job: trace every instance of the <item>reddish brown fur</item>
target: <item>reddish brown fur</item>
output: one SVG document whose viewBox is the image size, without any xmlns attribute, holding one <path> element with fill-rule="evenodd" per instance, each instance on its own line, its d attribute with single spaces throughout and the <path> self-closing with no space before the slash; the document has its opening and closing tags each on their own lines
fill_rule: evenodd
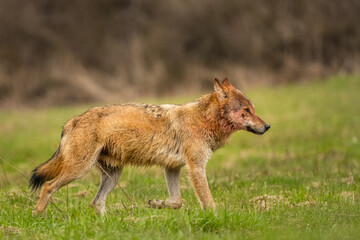
<svg viewBox="0 0 360 240">
<path fill-rule="evenodd" d="M 40 199 L 33 212 L 40 213 L 44 211 L 51 195 L 61 187 L 85 174 L 98 162 L 118 178 L 125 165 L 144 166 L 158 165 L 166 169 L 166 175 L 170 199 L 165 201 L 165 205 L 175 208 L 181 207 L 181 200 L 178 175 L 181 167 L 186 166 L 189 177 L 202 207 L 215 207 L 207 182 L 205 168 L 207 162 L 213 152 L 224 144 L 231 134 L 238 130 L 247 130 L 259 134 L 263 133 L 270 127 L 255 114 L 254 107 L 246 96 L 238 90 L 226 79 L 221 84 L 216 78 L 214 87 L 216 92 L 205 95 L 196 101 L 181 105 L 163 105 L 159 106 L 143 104 L 124 104 L 93 108 L 81 115 L 70 120 L 64 127 L 59 149 L 49 161 L 35 169 L 30 183 L 35 189 L 47 180 L 40 195 Z M 105 208 L 104 203 L 107 195 L 114 186 L 103 176 L 102 186 L 93 202 L 99 212 L 103 214 Z"/>
</svg>

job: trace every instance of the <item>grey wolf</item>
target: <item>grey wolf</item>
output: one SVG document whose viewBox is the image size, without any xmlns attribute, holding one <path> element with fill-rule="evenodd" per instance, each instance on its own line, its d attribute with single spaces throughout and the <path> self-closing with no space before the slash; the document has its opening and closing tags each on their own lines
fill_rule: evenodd
<svg viewBox="0 0 360 240">
<path fill-rule="evenodd" d="M 167 207 L 176 209 L 182 207 L 182 200 L 180 190 L 180 168 L 185 167 L 197 197 L 202 207 L 215 209 L 215 205 L 208 184 L 205 167 L 212 153 L 225 144 L 231 134 L 239 130 L 243 130 L 262 135 L 270 128 L 255 112 L 254 106 L 246 96 L 226 79 L 221 82 L 215 78 L 214 85 L 214 92 L 203 96 L 196 101 L 178 105 L 123 104 L 99 107 L 95 107 L 80 115 L 69 120 L 63 128 L 59 147 L 52 157 L 46 162 L 34 169 L 30 182 L 30 187 L 35 190 L 43 185 L 39 200 L 33 211 L 34 215 L 44 212 L 51 197 L 57 190 L 73 181 L 82 177 L 95 166 L 101 167 L 106 173 L 102 172 L 99 190 L 92 202 L 97 212 L 103 215 L 105 211 L 105 202 L 108 195 L 114 188 L 123 170 L 125 165 L 142 166 L 156 165 L 164 168 L 169 197 L 167 200 L 155 200 L 149 201 L 149 205 L 156 207 Z"/>
</svg>

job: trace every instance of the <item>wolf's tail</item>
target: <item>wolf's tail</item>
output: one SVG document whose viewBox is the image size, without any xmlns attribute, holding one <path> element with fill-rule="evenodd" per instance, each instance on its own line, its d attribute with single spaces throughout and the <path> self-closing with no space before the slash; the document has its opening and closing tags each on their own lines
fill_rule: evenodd
<svg viewBox="0 0 360 240">
<path fill-rule="evenodd" d="M 63 160 L 60 153 L 60 146 L 58 149 L 49 160 L 39 166 L 32 171 L 32 175 L 29 181 L 29 186 L 33 191 L 41 187 L 45 182 L 50 180 L 58 176 L 63 168 Z"/>
</svg>

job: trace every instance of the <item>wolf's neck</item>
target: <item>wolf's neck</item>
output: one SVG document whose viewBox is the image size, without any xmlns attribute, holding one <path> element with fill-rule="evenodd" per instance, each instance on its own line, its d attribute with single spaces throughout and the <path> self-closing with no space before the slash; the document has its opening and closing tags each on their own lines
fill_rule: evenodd
<svg viewBox="0 0 360 240">
<path fill-rule="evenodd" d="M 198 100 L 198 104 L 196 110 L 202 120 L 204 127 L 203 133 L 212 149 L 214 151 L 225 144 L 227 140 L 230 136 L 235 130 L 231 124 L 224 118 L 222 113 L 217 99 L 215 93 L 205 95 Z"/>
</svg>

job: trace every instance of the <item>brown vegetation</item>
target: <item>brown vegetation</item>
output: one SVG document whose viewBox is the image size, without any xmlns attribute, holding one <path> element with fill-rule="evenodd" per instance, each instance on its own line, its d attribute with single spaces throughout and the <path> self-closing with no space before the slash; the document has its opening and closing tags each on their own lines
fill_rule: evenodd
<svg viewBox="0 0 360 240">
<path fill-rule="evenodd" d="M 191 90 L 210 89 L 213 77 L 229 77 L 237 80 L 243 84 L 253 82 L 288 82 L 341 70 L 346 72 L 355 70 L 359 63 L 360 29 L 357 25 L 360 21 L 360 2 L 353 0 L 334 1 L 316 0 L 291 1 L 279 0 L 266 1 L 232 0 L 226 2 L 211 0 L 190 1 L 170 0 L 143 1 L 117 0 L 89 1 L 85 0 L 37 1 L 3 0 L 0 4 L 0 107 L 12 104 L 64 104 L 76 102 L 103 101 L 154 94 L 158 95 Z"/>
</svg>

